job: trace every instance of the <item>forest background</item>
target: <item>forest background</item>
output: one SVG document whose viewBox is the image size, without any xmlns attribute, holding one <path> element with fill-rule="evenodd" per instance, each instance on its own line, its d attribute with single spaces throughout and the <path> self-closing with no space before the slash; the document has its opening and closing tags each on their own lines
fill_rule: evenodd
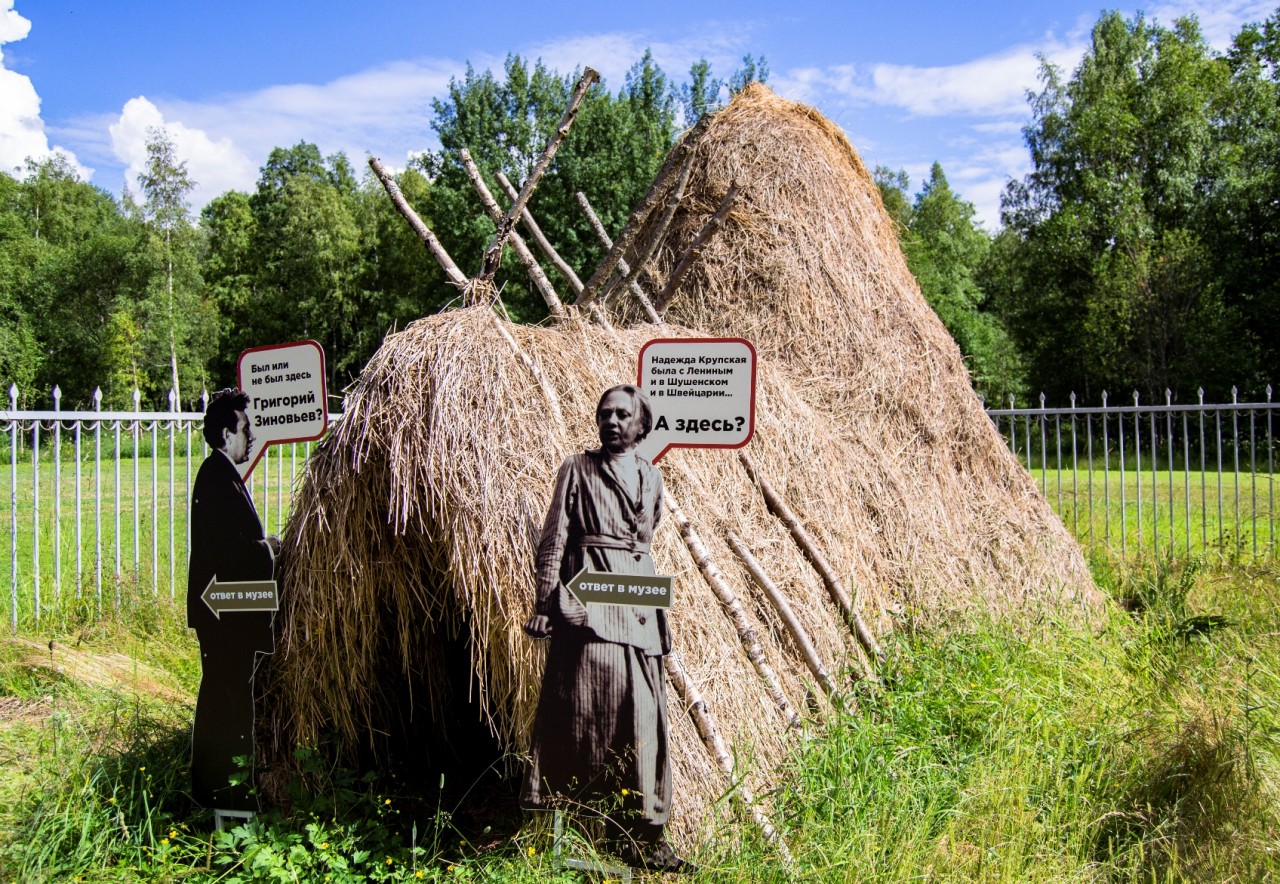
<svg viewBox="0 0 1280 884">
<path fill-rule="evenodd" d="M 881 167 L 874 174 L 914 275 L 967 358 L 976 390 L 993 404 L 1045 392 L 1051 405 L 1135 390 L 1146 400 L 1230 399 L 1265 398 L 1280 362 L 1280 22 L 1280 13 L 1240 30 L 1225 53 L 1211 49 L 1193 18 L 1167 26 L 1110 12 L 1097 20 L 1081 64 L 1068 73 L 1043 60 L 1024 133 L 1032 171 L 1004 189 L 1000 230 L 984 230 L 937 163 L 915 193 L 905 173 Z M 79 179 L 72 163 L 57 155 L 0 178 L 0 381 L 17 385 L 21 404 L 47 406 L 56 384 L 65 407 L 88 407 L 100 385 L 104 407 L 132 407 L 135 388 L 145 407 L 167 408 L 171 387 L 183 408 L 193 407 L 203 390 L 233 384 L 235 355 L 248 346 L 313 337 L 325 348 L 332 408 L 387 333 L 458 298 L 363 164 L 304 142 L 271 151 L 252 194 L 228 190 L 193 216 L 187 199 L 194 185 L 169 133 L 149 131 L 147 172 L 119 199 Z M 679 131 L 753 80 L 768 81 L 767 61 L 747 54 L 738 70 L 719 80 L 703 59 L 678 84 L 645 53 L 615 92 L 605 83 L 593 88 L 567 141 L 531 203 L 532 214 L 571 265 L 589 271 L 603 253 L 573 195 L 583 190 L 610 231 L 617 232 L 648 186 Z M 457 159 L 458 148 L 468 147 L 496 194 L 498 171 L 521 183 L 556 124 L 576 78 L 511 55 L 500 72 L 468 70 L 432 108 L 440 149 L 417 156 L 396 176 L 404 193 L 458 261 L 478 260 L 492 230 Z M 546 312 L 513 259 L 499 278 L 506 307 L 518 322 L 540 322 Z"/>
</svg>

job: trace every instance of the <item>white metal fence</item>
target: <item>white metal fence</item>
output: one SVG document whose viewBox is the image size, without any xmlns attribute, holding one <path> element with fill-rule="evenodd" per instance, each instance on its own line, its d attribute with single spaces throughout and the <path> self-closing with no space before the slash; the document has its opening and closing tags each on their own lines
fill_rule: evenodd
<svg viewBox="0 0 1280 884">
<path fill-rule="evenodd" d="M 1176 403 L 1167 391 L 1164 404 L 1143 404 L 1135 391 L 1131 404 L 1114 404 L 1104 391 L 1099 406 L 1079 406 L 1073 394 L 1069 408 L 1047 408 L 1042 394 L 1038 408 L 990 408 L 986 411 L 1063 520 L 1087 549 L 1130 558 L 1215 554 L 1234 559 L 1277 554 L 1274 476 L 1276 447 L 1274 429 L 1277 408 L 1268 385 L 1264 402 L 1239 402 L 1234 388 L 1231 403 L 1207 404 L 1200 389 L 1196 403 Z"/>
<path fill-rule="evenodd" d="M 10 543 L 7 574 L 9 621 L 15 630 L 21 621 L 37 623 L 53 608 L 71 604 L 89 605 L 100 614 L 106 604 L 118 609 L 125 593 L 145 592 L 174 598 L 185 583 L 189 541 L 188 517 L 193 476 L 209 450 L 202 436 L 203 412 L 142 412 L 136 392 L 132 411 L 103 411 L 101 391 L 95 391 L 93 411 L 63 411 L 59 389 L 54 388 L 52 410 L 17 410 L 18 389 L 9 388 L 9 410 L 0 412 L 0 451 L 8 447 L 9 507 L 0 520 L 7 520 Z M 255 469 L 248 486 L 268 531 L 282 533 L 297 479 L 311 451 L 311 442 L 271 446 Z"/>
<path fill-rule="evenodd" d="M 119 607 L 124 593 L 175 596 L 185 581 L 190 491 L 196 469 L 209 451 L 200 433 L 204 412 L 142 412 L 136 393 L 132 411 L 102 411 L 100 392 L 95 393 L 93 411 L 63 411 L 56 387 L 51 410 L 17 410 L 17 388 L 9 388 L 9 410 L 0 412 L 0 449 L 9 461 L 9 507 L 5 514 L 10 540 L 7 575 L 0 571 L 0 587 L 7 585 L 9 623 L 37 622 L 53 608 L 69 604 Z M 1047 407 L 1042 396 L 1039 407 L 991 408 L 987 412 L 1051 504 L 1087 548 L 1127 557 L 1216 553 L 1230 558 L 1277 554 L 1274 485 L 1276 408 L 1269 387 L 1265 403 L 1210 403 L 1177 404 L 1167 394 L 1165 404 L 1112 404 L 1104 393 L 1099 406 Z M 257 467 L 249 486 L 267 530 L 281 534 L 291 506 L 294 488 L 312 448 L 307 444 L 272 446 Z"/>
</svg>

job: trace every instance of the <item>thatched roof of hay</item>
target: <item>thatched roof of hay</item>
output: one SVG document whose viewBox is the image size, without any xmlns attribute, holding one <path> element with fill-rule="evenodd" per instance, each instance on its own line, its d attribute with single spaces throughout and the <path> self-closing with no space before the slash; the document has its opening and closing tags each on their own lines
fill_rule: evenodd
<svg viewBox="0 0 1280 884">
<path fill-rule="evenodd" d="M 267 722 L 277 757 L 336 732 L 350 752 L 377 743 L 413 710 L 436 710 L 432 726 L 446 735 L 457 723 L 441 713 L 461 691 L 507 752 L 526 750 L 545 650 L 519 629 L 532 608 L 534 547 L 557 467 L 568 453 L 596 445 L 593 412 L 600 390 L 634 378 L 637 353 L 650 338 L 720 333 L 752 339 L 759 353 L 756 433 L 751 457 L 816 538 L 874 632 L 886 633 L 909 605 L 916 623 L 942 623 L 958 610 L 980 608 L 997 614 L 1087 608 L 1098 599 L 1077 548 L 997 435 L 969 387 L 959 353 L 909 277 L 873 183 L 847 141 L 823 118 L 755 86 L 719 114 L 699 144 L 688 194 L 657 256 L 661 278 L 733 180 L 744 193 L 725 227 L 700 256 L 667 314 L 683 324 L 605 329 L 575 317 L 549 328 L 514 327 L 480 306 L 423 319 L 387 339 L 347 395 L 345 415 L 309 462 L 284 542 L 285 574 Z M 730 532 L 740 536 L 785 595 L 826 665 L 836 670 L 857 652 L 856 642 L 818 577 L 731 451 L 671 451 L 661 464 L 668 487 L 741 605 L 792 708 L 803 709 L 811 684 L 776 610 L 753 584 L 725 543 Z M 672 619 L 676 654 L 759 793 L 790 743 L 785 711 L 774 702 L 671 518 L 654 537 L 657 570 L 677 577 Z M 715 801 L 728 787 L 673 690 L 674 826 L 686 836 L 702 832 Z M 453 641 L 468 649 L 467 679 L 448 677 L 443 647 Z"/>
</svg>

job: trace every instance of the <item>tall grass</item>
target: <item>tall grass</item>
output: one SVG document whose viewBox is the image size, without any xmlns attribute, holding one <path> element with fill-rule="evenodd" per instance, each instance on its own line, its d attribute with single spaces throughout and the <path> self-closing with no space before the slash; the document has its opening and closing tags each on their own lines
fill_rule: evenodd
<svg viewBox="0 0 1280 884">
<path fill-rule="evenodd" d="M 781 783 L 769 800 L 804 881 L 1122 881 L 1263 880 L 1280 874 L 1277 791 L 1280 786 L 1280 570 L 1271 565 L 1230 569 L 1166 560 L 1161 567 L 1103 571 L 1099 579 L 1122 605 L 1092 628 L 1046 620 L 1017 626 L 975 618 L 944 634 L 915 632 L 907 622 L 887 642 L 885 686 L 853 696 L 824 721 L 814 720 L 775 781 Z M 75 684 L 10 644 L 0 659 L 0 695 L 29 711 L 0 726 L 0 875 L 19 880 L 316 880 L 579 880 L 549 856 L 549 835 L 534 828 L 511 833 L 494 810 L 493 834 L 453 824 L 458 791 L 443 792 L 440 785 L 329 771 L 302 750 L 313 788 L 297 795 L 289 813 L 274 812 L 218 835 L 185 796 L 189 705 Z M 88 648 L 117 649 L 177 674 L 189 691 L 195 684 L 194 648 L 174 610 L 142 605 L 119 618 L 67 620 L 64 626 Z M 793 874 L 726 802 L 724 832 L 695 855 L 705 881 L 781 881 Z"/>
</svg>

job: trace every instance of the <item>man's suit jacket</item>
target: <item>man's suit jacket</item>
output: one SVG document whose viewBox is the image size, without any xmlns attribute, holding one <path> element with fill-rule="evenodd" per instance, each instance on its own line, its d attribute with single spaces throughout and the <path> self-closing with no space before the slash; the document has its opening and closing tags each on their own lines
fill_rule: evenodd
<svg viewBox="0 0 1280 884">
<path fill-rule="evenodd" d="M 222 452 L 213 450 L 201 465 L 193 488 L 191 510 L 191 544 L 187 601 L 188 625 L 199 633 L 206 629 L 226 628 L 229 620 L 240 628 L 259 632 L 266 626 L 265 643 L 254 640 L 256 650 L 271 651 L 270 614 L 236 613 L 217 619 L 200 597 L 216 573 L 219 582 L 269 580 L 274 577 L 274 556 L 254 506 L 236 468 Z"/>
</svg>

